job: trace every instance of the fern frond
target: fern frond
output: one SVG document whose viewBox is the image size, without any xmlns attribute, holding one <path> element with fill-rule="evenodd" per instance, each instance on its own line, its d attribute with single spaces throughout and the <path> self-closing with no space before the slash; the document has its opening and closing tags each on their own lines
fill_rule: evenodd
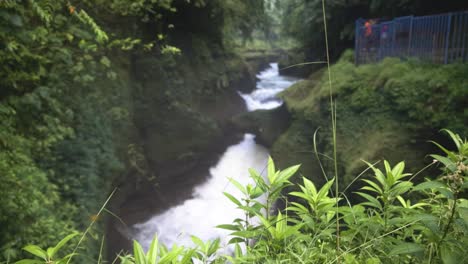
<svg viewBox="0 0 468 264">
<path fill-rule="evenodd" d="M 50 2 L 49 1 L 45 1 L 45 7 L 42 7 L 40 4 L 33 0 L 29 0 L 29 4 L 30 4 L 32 9 L 37 16 L 48 26 L 52 18 L 52 14 L 53 8 Z"/>
<path fill-rule="evenodd" d="M 92 18 L 88 15 L 86 11 L 82 10 L 80 10 L 80 11 L 77 15 L 77 16 L 80 20 L 80 21 L 89 26 L 90 26 L 96 36 L 96 41 L 100 43 L 104 43 L 105 42 L 109 39 L 107 35 L 96 23 L 93 18 Z"/>
<path fill-rule="evenodd" d="M 4 0 L 0 1 L 0 7 L 3 8 L 14 8 L 18 3 L 18 1 L 12 0 Z"/>
</svg>

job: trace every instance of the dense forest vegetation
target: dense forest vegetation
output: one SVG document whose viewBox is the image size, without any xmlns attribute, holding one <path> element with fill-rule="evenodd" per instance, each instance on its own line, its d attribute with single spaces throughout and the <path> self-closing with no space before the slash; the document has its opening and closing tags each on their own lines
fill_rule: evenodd
<svg viewBox="0 0 468 264">
<path fill-rule="evenodd" d="M 0 6 L 1 43 L 0 58 L 2 66 L 0 100 L 1 117 L 0 156 L 1 172 L 0 241 L 1 261 L 17 259 L 21 254 L 21 247 L 29 243 L 44 246 L 74 231 L 84 230 L 89 223 L 96 220 L 96 213 L 116 184 L 131 174 L 135 181 L 158 176 L 149 166 L 143 151 L 151 153 L 154 164 L 182 155 L 180 148 L 187 152 L 205 151 L 206 141 L 215 141 L 222 131 L 214 117 L 205 116 L 196 107 L 202 97 L 222 95 L 235 82 L 244 78 L 245 67 L 239 57 L 226 49 L 233 32 L 239 32 L 239 37 L 248 38 L 254 28 L 245 23 L 261 24 L 263 10 L 258 1 L 117 1 L 1 1 Z M 156 132 L 167 135 L 185 129 L 183 122 L 193 123 L 192 130 L 180 133 L 199 133 L 198 141 L 182 142 L 171 148 L 141 149 L 148 126 L 170 126 Z M 86 247 L 89 252 L 83 255 L 97 260 L 99 234 L 103 231 L 102 225 L 94 229 Z M 182 124 L 167 124 L 166 114 L 174 115 Z M 181 138 L 171 137 L 167 143 L 171 144 Z M 187 162 L 198 153 L 189 153 Z"/>
<path fill-rule="evenodd" d="M 176 247 L 169 249 L 154 243 L 147 257 L 137 242 L 132 255 L 121 255 L 121 263 L 161 263 L 190 263 L 194 257 L 205 263 L 276 263 L 282 260 L 301 263 L 456 263 L 466 255 L 468 225 L 466 192 L 468 144 L 462 137 L 467 135 L 467 65 L 462 63 L 440 66 L 413 60 L 388 59 L 376 65 L 354 66 L 352 53 L 344 50 L 353 47 L 354 20 L 360 18 L 434 14 L 468 9 L 465 1 L 343 0 L 138 0 L 77 0 L 4 0 L 0 5 L 0 263 L 9 263 L 35 255 L 42 259 L 23 263 L 46 263 L 74 252 L 58 262 L 102 263 L 107 246 L 110 255 L 117 253 L 114 224 L 123 220 L 130 224 L 183 199 L 216 157 L 240 135 L 235 121 L 246 109 L 237 92 L 248 92 L 255 88 L 255 73 L 273 57 L 280 58 L 282 67 L 297 63 L 325 59 L 323 8 L 327 9 L 328 35 L 331 51 L 334 96 L 337 100 L 338 141 L 331 140 L 329 93 L 327 71 L 319 66 L 292 67 L 282 72 L 306 78 L 281 94 L 287 112 L 284 130 L 269 138 L 271 154 L 281 171 L 270 162 L 266 181 L 251 170 L 256 186 L 239 186 L 246 197 L 226 197 L 245 211 L 246 218 L 219 227 L 233 231 L 233 255 L 217 257 L 219 242 L 194 239 L 195 249 Z M 371 167 L 367 181 L 356 181 L 352 190 L 362 189 L 346 207 L 344 197 L 332 190 L 333 176 L 326 181 L 322 174 L 339 176 L 343 183 L 341 191 L 364 169 Z M 315 160 L 314 151 L 330 156 L 337 141 L 339 166 L 335 172 L 332 162 Z M 416 173 L 434 160 L 434 165 L 420 177 L 408 179 L 402 158 L 406 160 L 406 171 Z M 258 122 L 278 127 L 274 117 L 262 111 Z M 359 159 L 391 161 L 383 166 L 362 163 Z M 278 201 L 283 211 L 273 212 L 270 207 Z M 269 196 L 265 205 L 254 200 L 263 195 Z M 426 143 L 433 138 L 449 149 Z M 441 128 L 450 129 L 449 136 L 440 135 Z M 156 201 L 144 197 L 149 193 L 156 193 Z M 335 223 L 342 223 L 342 235 L 336 227 Z M 248 221 L 257 215 L 261 223 Z M 239 247 L 243 243 L 249 246 L 247 252 Z M 297 171 L 308 178 L 294 177 Z M 432 179 L 421 184 L 424 175 Z M 431 153 L 445 154 L 426 158 Z M 55 248 L 45 249 L 62 240 Z"/>
<path fill-rule="evenodd" d="M 338 138 L 339 146 L 338 153 L 340 174 L 345 187 L 367 166 L 360 160 L 379 160 L 384 158 L 393 163 L 399 162 L 404 156 L 408 171 L 416 172 L 428 162 L 427 154 L 437 151 L 428 141 L 435 139 L 440 142 L 446 142 L 445 138 L 441 136 L 438 130 L 442 128 L 448 128 L 462 135 L 468 134 L 466 104 L 468 91 L 465 87 L 468 82 L 465 74 L 468 70 L 466 64 L 436 65 L 413 60 L 404 62 L 397 59 L 389 58 L 378 64 L 355 66 L 352 52 L 347 50 L 332 68 L 334 85 L 334 94 L 337 99 Z M 271 153 L 280 167 L 302 162 L 302 170 L 305 175 L 313 175 L 321 172 L 320 163 L 316 160 L 308 161 L 316 149 L 322 153 L 332 154 L 332 140 L 326 136 L 331 131 L 328 77 L 321 69 L 307 79 L 297 83 L 280 95 L 286 102 L 288 108 L 292 115 L 292 123 L 281 137 L 273 144 Z M 324 180 L 318 177 L 314 182 L 319 183 Z M 330 163 L 326 158 L 323 162 Z"/>
</svg>

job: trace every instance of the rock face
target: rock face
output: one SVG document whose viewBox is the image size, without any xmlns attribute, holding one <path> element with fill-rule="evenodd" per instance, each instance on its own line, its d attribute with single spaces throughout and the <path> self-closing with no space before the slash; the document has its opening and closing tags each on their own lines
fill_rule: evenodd
<svg viewBox="0 0 468 264">
<path fill-rule="evenodd" d="M 272 110 L 259 110 L 251 112 L 248 112 L 237 115 L 232 118 L 232 123 L 236 130 L 257 135 L 256 136 L 256 142 L 269 148 L 289 126 L 291 117 L 285 105 Z"/>
</svg>

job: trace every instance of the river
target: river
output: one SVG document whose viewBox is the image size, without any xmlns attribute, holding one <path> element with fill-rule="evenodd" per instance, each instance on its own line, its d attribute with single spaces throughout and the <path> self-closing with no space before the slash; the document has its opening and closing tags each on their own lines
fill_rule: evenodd
<svg viewBox="0 0 468 264">
<path fill-rule="evenodd" d="M 251 183 L 247 169 L 252 168 L 259 172 L 263 172 L 265 170 L 269 153 L 265 147 L 256 144 L 254 135 L 246 134 L 241 142 L 228 147 L 216 165 L 209 169 L 210 176 L 207 181 L 194 188 L 192 198 L 185 201 L 181 204 L 171 208 L 160 214 L 154 216 L 145 222 L 134 225 L 134 238 L 147 248 L 156 233 L 159 240 L 169 247 L 174 244 L 192 246 L 190 235 L 194 235 L 205 241 L 220 238 L 222 247 L 227 243 L 229 231 L 214 227 L 220 224 L 229 224 L 236 218 L 243 218 L 243 212 L 224 196 L 222 192 L 227 192 L 240 198 L 240 193 L 229 182 L 230 176 L 243 184 Z M 254 111 L 260 109 L 271 109 L 281 106 L 283 102 L 275 97 L 279 93 L 294 83 L 296 79 L 279 75 L 278 63 L 271 63 L 270 67 L 258 74 L 257 79 L 256 89 L 249 94 L 238 93 L 244 100 L 249 111 Z"/>
</svg>

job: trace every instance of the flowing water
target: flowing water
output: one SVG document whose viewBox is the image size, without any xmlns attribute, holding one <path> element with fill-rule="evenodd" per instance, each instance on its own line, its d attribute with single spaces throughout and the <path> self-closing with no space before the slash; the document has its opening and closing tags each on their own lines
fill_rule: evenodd
<svg viewBox="0 0 468 264">
<path fill-rule="evenodd" d="M 261 72 L 257 75 L 258 81 L 256 85 L 256 89 L 252 93 L 248 94 L 239 93 L 246 103 L 248 111 L 252 111 L 262 109 L 273 109 L 282 105 L 283 102 L 275 96 L 298 80 L 296 78 L 279 75 L 278 64 L 276 63 L 271 63 L 269 68 Z"/>
<path fill-rule="evenodd" d="M 177 206 L 170 208 L 161 214 L 155 216 L 143 223 L 134 225 L 135 237 L 146 249 L 156 233 L 160 241 L 170 247 L 174 244 L 192 246 L 190 235 L 194 235 L 205 241 L 221 238 L 222 245 L 227 244 L 229 231 L 214 227 L 221 224 L 231 224 L 235 218 L 243 218 L 243 213 L 228 199 L 222 193 L 227 192 L 241 198 L 240 192 L 228 182 L 230 177 L 245 185 L 252 182 L 247 169 L 252 168 L 259 172 L 263 172 L 266 166 L 269 153 L 267 149 L 255 143 L 254 135 L 246 134 L 240 143 L 228 147 L 216 165 L 209 170 L 210 176 L 206 182 L 194 188 L 192 198 Z M 269 68 L 257 75 L 258 80 L 256 89 L 250 94 L 240 94 L 245 101 L 249 111 L 260 109 L 272 109 L 280 106 L 283 102 L 274 96 L 294 83 L 295 79 L 290 78 L 279 75 L 277 63 L 272 63 Z"/>
</svg>

